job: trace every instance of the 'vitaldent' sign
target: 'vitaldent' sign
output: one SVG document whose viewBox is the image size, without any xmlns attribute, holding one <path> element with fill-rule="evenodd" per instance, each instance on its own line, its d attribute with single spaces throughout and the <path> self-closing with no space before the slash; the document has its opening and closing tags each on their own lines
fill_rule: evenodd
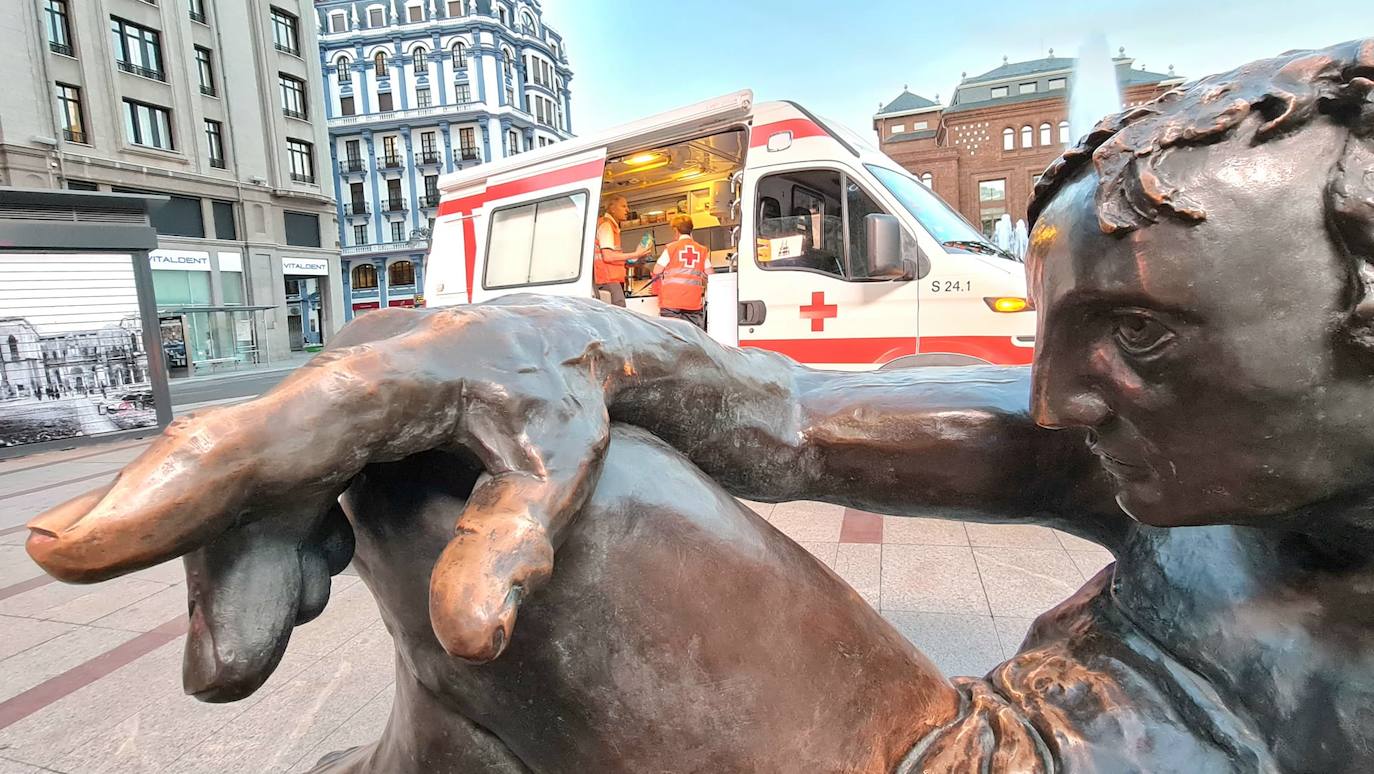
<svg viewBox="0 0 1374 774">
<path fill-rule="evenodd" d="M 315 259 L 282 257 L 283 275 L 301 275 L 328 276 L 328 261 Z"/>
<path fill-rule="evenodd" d="M 149 260 L 151 268 L 165 270 L 211 271 L 211 266 L 209 253 L 200 251 L 168 250 L 158 249 L 149 252 Z"/>
</svg>

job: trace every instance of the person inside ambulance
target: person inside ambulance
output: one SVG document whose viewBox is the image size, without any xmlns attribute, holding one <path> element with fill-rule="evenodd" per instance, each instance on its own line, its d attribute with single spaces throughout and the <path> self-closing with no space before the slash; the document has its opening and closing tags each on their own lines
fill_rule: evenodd
<svg viewBox="0 0 1374 774">
<path fill-rule="evenodd" d="M 599 295 L 605 290 L 614 306 L 626 307 L 624 287 L 627 274 L 625 266 L 649 253 L 649 248 L 643 246 L 632 252 L 621 251 L 620 222 L 626 218 L 629 212 L 627 200 L 623 195 L 616 194 L 610 197 L 597 227 L 595 242 L 594 269 L 594 283 Z"/>
<path fill-rule="evenodd" d="M 652 269 L 659 298 L 660 316 L 685 320 L 701 329 L 706 330 L 705 293 L 709 275 L 713 271 L 707 247 L 692 239 L 693 221 L 689 215 L 682 214 L 672 217 L 670 224 L 675 236 L 675 240 L 666 246 Z"/>
</svg>

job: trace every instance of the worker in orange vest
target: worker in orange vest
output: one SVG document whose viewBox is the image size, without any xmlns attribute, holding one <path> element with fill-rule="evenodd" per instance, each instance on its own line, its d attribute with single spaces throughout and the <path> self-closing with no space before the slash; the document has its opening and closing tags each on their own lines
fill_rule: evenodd
<svg viewBox="0 0 1374 774">
<path fill-rule="evenodd" d="M 623 195 L 616 194 L 610 197 L 596 229 L 594 262 L 593 267 L 594 283 L 597 291 L 608 291 L 613 305 L 626 307 L 624 285 L 627 276 L 626 263 L 634 261 L 646 255 L 650 250 L 645 245 L 632 252 L 622 252 L 620 245 L 620 222 L 626 218 L 629 212 L 628 203 Z"/>
<path fill-rule="evenodd" d="M 685 320 L 702 329 L 706 329 L 705 295 L 708 277 L 713 272 L 708 248 L 692 239 L 693 223 L 689 215 L 677 215 L 672 218 L 670 224 L 675 234 L 675 240 L 666 246 L 652 270 L 658 289 L 660 316 Z"/>
</svg>

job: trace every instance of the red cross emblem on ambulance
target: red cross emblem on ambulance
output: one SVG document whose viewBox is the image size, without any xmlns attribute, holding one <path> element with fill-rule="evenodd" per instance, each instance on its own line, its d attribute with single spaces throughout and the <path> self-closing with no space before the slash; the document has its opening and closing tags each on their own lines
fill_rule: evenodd
<svg viewBox="0 0 1374 774">
<path fill-rule="evenodd" d="M 697 269 L 702 256 L 694 246 L 689 244 L 683 247 L 679 252 L 685 266 L 690 269 Z"/>
<path fill-rule="evenodd" d="M 799 307 L 801 319 L 809 319 L 811 323 L 811 331 L 816 332 L 823 332 L 826 319 L 837 317 L 837 305 L 825 304 L 824 291 L 812 292 L 812 301 L 810 305 Z"/>
</svg>

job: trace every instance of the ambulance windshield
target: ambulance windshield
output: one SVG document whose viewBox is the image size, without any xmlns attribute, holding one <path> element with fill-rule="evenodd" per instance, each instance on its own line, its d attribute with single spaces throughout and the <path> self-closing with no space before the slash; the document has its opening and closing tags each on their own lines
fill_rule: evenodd
<svg viewBox="0 0 1374 774">
<path fill-rule="evenodd" d="M 869 164 L 865 165 L 917 220 L 928 233 L 946 247 L 956 247 L 973 252 L 1001 256 L 1006 254 L 986 240 L 983 235 L 946 204 L 926 186 L 908 175 L 883 167 Z"/>
</svg>

